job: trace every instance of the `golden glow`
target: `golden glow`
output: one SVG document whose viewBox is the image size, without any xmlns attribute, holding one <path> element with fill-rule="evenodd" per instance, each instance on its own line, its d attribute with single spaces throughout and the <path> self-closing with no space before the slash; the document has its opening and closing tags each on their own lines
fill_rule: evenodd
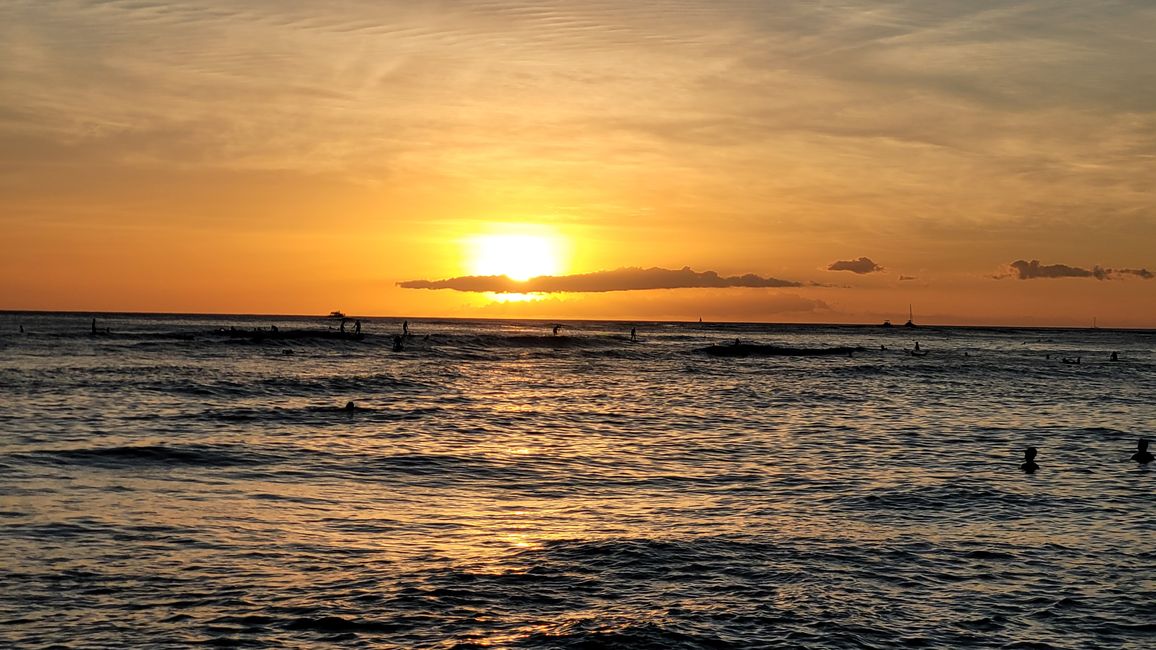
<svg viewBox="0 0 1156 650">
<path fill-rule="evenodd" d="M 490 300 L 500 303 L 516 303 L 537 301 L 542 299 L 543 294 L 537 293 L 498 293 L 488 292 L 484 294 Z M 509 276 L 513 279 L 520 279 Z"/>
<path fill-rule="evenodd" d="M 524 281 L 534 277 L 559 274 L 561 270 L 557 240 L 545 236 L 521 234 L 496 234 L 479 236 L 471 239 L 472 257 L 470 264 L 470 274 L 475 275 L 504 275 L 516 281 Z"/>
</svg>

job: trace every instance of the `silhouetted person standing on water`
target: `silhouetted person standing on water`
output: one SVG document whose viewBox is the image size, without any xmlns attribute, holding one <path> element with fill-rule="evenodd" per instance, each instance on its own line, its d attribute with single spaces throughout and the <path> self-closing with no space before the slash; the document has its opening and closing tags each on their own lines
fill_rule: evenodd
<svg viewBox="0 0 1156 650">
<path fill-rule="evenodd" d="M 354 325 L 354 333 L 356 334 L 360 334 L 361 332 L 361 324 L 360 320 L 355 320 Z"/>
<path fill-rule="evenodd" d="M 96 324 L 96 320 L 94 317 L 91 321 L 91 334 L 95 335 L 97 332 Z"/>
<path fill-rule="evenodd" d="M 1027 447 L 1024 452 L 1025 462 L 1019 468 L 1026 473 L 1033 473 L 1039 469 L 1039 465 L 1035 463 L 1034 459 L 1038 453 L 1036 447 Z"/>
<path fill-rule="evenodd" d="M 558 336 L 561 328 L 561 325 L 555 324 L 552 329 L 553 335 L 554 336 Z"/>
<path fill-rule="evenodd" d="M 403 321 L 403 330 L 402 334 L 404 338 L 409 336 L 409 329 L 408 320 Z"/>
<path fill-rule="evenodd" d="M 636 328 L 632 327 L 630 335 L 630 340 L 633 341 L 637 341 L 637 337 Z"/>
<path fill-rule="evenodd" d="M 1144 439 L 1140 439 L 1137 444 L 1137 452 L 1130 459 L 1143 465 L 1151 462 L 1154 460 L 1154 456 L 1151 452 L 1147 451 L 1148 445 L 1148 441 Z"/>
</svg>

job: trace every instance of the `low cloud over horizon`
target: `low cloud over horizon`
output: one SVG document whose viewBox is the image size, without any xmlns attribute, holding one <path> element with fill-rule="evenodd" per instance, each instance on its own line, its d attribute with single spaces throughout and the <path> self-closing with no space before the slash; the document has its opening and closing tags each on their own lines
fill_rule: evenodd
<svg viewBox="0 0 1156 650">
<path fill-rule="evenodd" d="M 649 269 L 629 268 L 561 276 L 541 276 L 520 282 L 503 275 L 491 276 L 466 276 L 437 280 L 415 280 L 396 283 L 399 287 L 410 289 L 449 289 L 466 292 L 521 293 L 603 293 L 607 292 L 691 288 L 729 288 L 733 287 L 766 288 L 801 287 L 804 283 L 752 274 L 737 276 L 721 276 L 713 271 L 696 272 L 687 267 L 677 270 L 655 267 Z"/>
<path fill-rule="evenodd" d="M 854 260 L 839 260 L 832 263 L 826 269 L 830 271 L 849 271 L 858 274 L 867 274 L 869 273 L 883 271 L 884 268 L 865 256 Z"/>
<path fill-rule="evenodd" d="M 1115 269 L 1107 268 L 1097 265 L 1090 269 L 1060 264 L 1043 265 L 1037 260 L 1017 260 L 1009 265 L 1010 273 L 996 276 L 997 279 L 1012 277 L 1022 280 L 1038 279 L 1045 278 L 1049 279 L 1062 278 L 1094 278 L 1098 280 L 1106 280 L 1128 276 L 1134 276 L 1144 279 L 1151 279 L 1156 276 L 1146 268 L 1136 269 Z"/>
</svg>

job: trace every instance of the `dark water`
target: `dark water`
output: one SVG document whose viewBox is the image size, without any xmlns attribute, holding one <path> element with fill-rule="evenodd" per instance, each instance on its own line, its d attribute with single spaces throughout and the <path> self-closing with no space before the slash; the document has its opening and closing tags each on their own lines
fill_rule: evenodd
<svg viewBox="0 0 1156 650">
<path fill-rule="evenodd" d="M 1153 332 L 789 327 L 755 325 L 639 324 L 641 342 L 629 342 L 629 324 L 571 323 L 555 340 L 544 323 L 421 321 L 402 353 L 390 351 L 397 320 L 365 320 L 365 341 L 310 339 L 256 342 L 215 332 L 220 327 L 327 330 L 324 319 L 108 316 L 99 320 L 112 333 L 91 336 L 89 316 L 0 313 L 0 646 L 19 648 L 191 647 L 650 648 L 1156 648 L 1156 469 L 1129 461 L 1139 436 L 1156 437 L 1156 336 Z M 854 357 L 714 358 L 694 350 L 735 340 L 807 347 L 864 346 Z M 1038 474 L 1019 472 L 1023 446 L 1040 447 Z M 904 354 L 917 339 L 928 356 Z"/>
</svg>

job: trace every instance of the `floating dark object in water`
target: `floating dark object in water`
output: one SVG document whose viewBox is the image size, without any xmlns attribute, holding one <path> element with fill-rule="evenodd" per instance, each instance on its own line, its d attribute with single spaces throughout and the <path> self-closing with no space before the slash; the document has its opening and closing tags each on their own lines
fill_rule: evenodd
<svg viewBox="0 0 1156 650">
<path fill-rule="evenodd" d="M 1078 356 L 1074 358 L 1075 359 L 1066 357 L 1062 358 L 1062 363 L 1066 364 L 1079 365 L 1081 362 L 1081 357 Z"/>
<path fill-rule="evenodd" d="M 881 327 L 886 328 L 890 328 L 894 327 L 890 320 L 884 320 L 882 324 L 881 323 Z"/>
<path fill-rule="evenodd" d="M 864 350 L 862 347 L 801 348 L 757 344 L 741 343 L 734 343 L 726 345 L 714 345 L 698 350 L 711 356 L 732 357 L 765 356 L 851 356 L 854 352 Z"/>
<path fill-rule="evenodd" d="M 1021 470 L 1026 473 L 1033 473 L 1039 469 L 1039 465 L 1034 460 L 1038 453 L 1036 447 L 1027 447 L 1024 452 L 1025 462 L 1020 467 Z"/>
</svg>

